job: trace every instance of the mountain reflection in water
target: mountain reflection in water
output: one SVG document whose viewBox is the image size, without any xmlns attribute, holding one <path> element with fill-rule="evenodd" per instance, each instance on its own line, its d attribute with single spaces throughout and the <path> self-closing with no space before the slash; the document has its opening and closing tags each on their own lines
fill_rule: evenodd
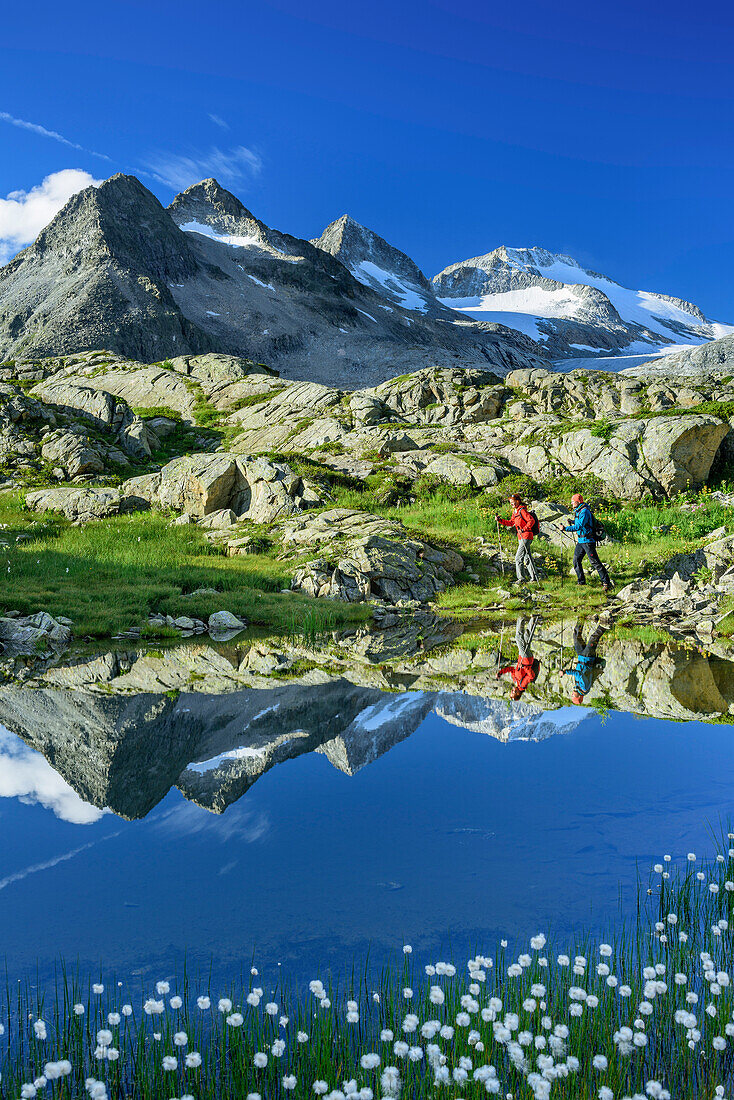
<svg viewBox="0 0 734 1100">
<path fill-rule="evenodd" d="M 49 969 L 58 956 L 160 979 L 186 957 L 191 968 L 233 974 L 254 955 L 261 967 L 282 964 L 307 979 L 369 952 L 376 964 L 407 941 L 442 955 L 444 948 L 494 951 L 498 937 L 605 924 L 633 901 L 638 870 L 666 853 L 706 848 L 709 826 L 729 816 L 734 788 L 730 726 L 734 667 L 727 657 L 603 635 L 590 670 L 576 668 L 594 632 L 539 624 L 528 646 L 528 623 L 518 632 L 527 657 L 518 652 L 512 623 L 502 632 L 502 659 L 491 636 L 404 653 L 380 664 L 341 650 L 265 642 L 224 650 L 201 644 L 105 655 L 34 670 L 26 682 L 0 685 L 0 829 L 0 924 L 8 966 Z M 510 682 L 496 673 L 524 659 L 534 664 L 519 701 L 509 702 Z M 572 693 L 581 685 L 585 706 L 573 706 Z"/>
<path fill-rule="evenodd" d="M 521 680 L 512 663 L 502 670 L 495 650 L 450 647 L 410 657 L 403 667 L 342 666 L 330 675 L 318 667 L 305 672 L 291 659 L 292 682 L 281 674 L 288 661 L 278 648 L 257 642 L 243 655 L 238 651 L 222 652 L 204 644 L 179 646 L 163 652 L 110 653 L 44 671 L 30 688 L 12 683 L 0 687 L 0 723 L 41 755 L 34 758 L 0 740 L 1 792 L 39 801 L 69 820 L 93 820 L 104 809 L 126 819 L 143 818 L 174 786 L 190 801 L 218 814 L 240 799 L 266 771 L 306 753 L 321 752 L 334 767 L 350 776 L 412 734 L 432 712 L 451 724 L 507 742 L 522 739 L 537 741 L 574 729 L 595 710 L 570 703 L 583 701 L 606 714 L 610 709 L 676 721 L 729 719 L 734 707 L 734 661 L 661 643 L 650 644 L 577 630 L 559 641 L 559 625 L 528 631 L 526 620 L 518 621 L 518 651 L 507 639 L 502 659 L 511 651 L 518 667 L 532 667 L 529 690 L 505 685 L 497 671 L 512 671 L 516 685 Z"/>
</svg>

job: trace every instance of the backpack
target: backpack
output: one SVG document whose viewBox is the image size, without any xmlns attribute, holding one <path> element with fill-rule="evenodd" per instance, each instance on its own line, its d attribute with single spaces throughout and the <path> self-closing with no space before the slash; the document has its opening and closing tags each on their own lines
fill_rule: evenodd
<svg viewBox="0 0 734 1100">
<path fill-rule="evenodd" d="M 532 522 L 531 523 L 530 532 L 534 538 L 540 533 L 540 523 L 536 513 L 534 511 L 528 510 L 528 514 Z"/>
<path fill-rule="evenodd" d="M 595 543 L 600 543 L 606 540 L 607 534 L 605 527 L 592 513 L 592 535 Z"/>
</svg>

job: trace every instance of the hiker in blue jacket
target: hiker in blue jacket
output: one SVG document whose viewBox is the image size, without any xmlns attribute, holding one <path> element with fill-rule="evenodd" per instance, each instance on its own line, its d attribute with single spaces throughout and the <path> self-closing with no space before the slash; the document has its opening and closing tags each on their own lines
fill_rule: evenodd
<svg viewBox="0 0 734 1100">
<path fill-rule="evenodd" d="M 579 585 L 586 585 L 586 578 L 583 567 L 583 559 L 586 555 L 599 575 L 604 592 L 608 593 L 613 586 L 608 572 L 598 555 L 594 530 L 594 518 L 591 510 L 579 492 L 572 496 L 572 504 L 574 508 L 574 520 L 562 529 L 567 532 L 574 532 L 577 536 L 577 542 L 574 554 L 573 565 Z"/>
<path fill-rule="evenodd" d="M 574 704 L 579 705 L 583 704 L 584 697 L 590 690 L 593 682 L 595 671 L 600 663 L 596 652 L 599 641 L 609 626 L 597 620 L 596 624 L 586 643 L 583 638 L 583 625 L 581 621 L 576 622 L 573 634 L 573 642 L 576 655 L 575 666 L 562 671 L 561 676 L 569 675 L 573 677 L 572 700 Z"/>
</svg>

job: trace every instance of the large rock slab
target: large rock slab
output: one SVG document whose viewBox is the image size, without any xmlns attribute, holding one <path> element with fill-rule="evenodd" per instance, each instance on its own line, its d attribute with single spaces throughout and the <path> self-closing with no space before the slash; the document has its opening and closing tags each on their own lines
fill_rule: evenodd
<svg viewBox="0 0 734 1100">
<path fill-rule="evenodd" d="M 121 488 L 99 488 L 68 486 L 59 486 L 29 492 L 26 496 L 26 505 L 35 512 L 55 511 L 60 512 L 73 522 L 82 523 L 143 509 L 149 506 L 145 500 L 126 495 Z"/>
<path fill-rule="evenodd" d="M 133 498 L 141 498 L 161 508 L 167 508 L 199 518 L 231 510 L 236 517 L 266 524 L 301 511 L 319 502 L 318 493 L 285 463 L 271 462 L 263 456 L 251 459 L 225 452 L 189 454 L 173 460 L 156 473 L 128 480 L 123 486 L 123 493 Z"/>
</svg>

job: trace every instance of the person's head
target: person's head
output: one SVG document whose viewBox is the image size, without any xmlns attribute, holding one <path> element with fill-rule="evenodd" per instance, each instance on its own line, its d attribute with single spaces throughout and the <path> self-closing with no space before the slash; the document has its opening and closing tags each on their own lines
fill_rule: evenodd
<svg viewBox="0 0 734 1100">
<path fill-rule="evenodd" d="M 582 494 L 577 492 L 578 493 L 573 494 L 571 502 L 574 508 L 576 508 L 583 504 L 584 502 Z"/>
<path fill-rule="evenodd" d="M 577 691 L 572 692 L 572 700 L 575 705 L 583 705 L 583 696 Z"/>
<path fill-rule="evenodd" d="M 511 688 L 510 694 L 510 699 L 515 701 L 519 699 L 522 694 L 522 690 L 516 685 Z"/>
<path fill-rule="evenodd" d="M 509 496 L 509 503 L 514 510 L 518 508 L 523 504 L 520 494 L 514 493 Z"/>
</svg>

